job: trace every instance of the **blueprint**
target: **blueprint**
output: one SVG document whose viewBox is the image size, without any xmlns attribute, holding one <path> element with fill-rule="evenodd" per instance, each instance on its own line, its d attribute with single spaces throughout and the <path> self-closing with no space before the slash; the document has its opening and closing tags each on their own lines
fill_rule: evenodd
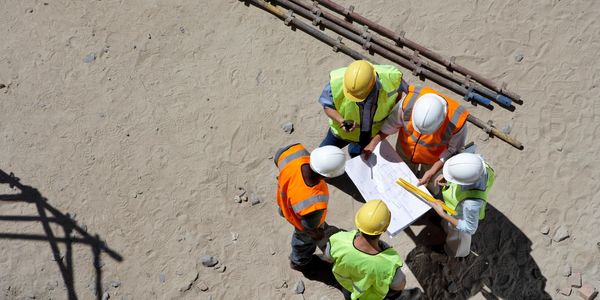
<svg viewBox="0 0 600 300">
<path fill-rule="evenodd" d="M 386 203 L 392 214 L 392 219 L 387 231 L 392 236 L 394 236 L 411 224 L 431 207 L 396 183 L 397 178 L 402 178 L 417 186 L 418 181 L 416 177 L 408 167 L 402 160 L 388 141 L 384 140 L 378 145 L 373 153 L 366 162 L 363 155 L 359 156 L 347 161 L 345 169 L 347 173 L 366 201 L 377 199 L 381 199 Z M 419 188 L 429 194 L 425 186 Z"/>
</svg>

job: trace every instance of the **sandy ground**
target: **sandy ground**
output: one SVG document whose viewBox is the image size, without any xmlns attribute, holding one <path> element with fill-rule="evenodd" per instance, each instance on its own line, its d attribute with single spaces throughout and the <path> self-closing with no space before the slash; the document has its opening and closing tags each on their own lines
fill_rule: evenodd
<svg viewBox="0 0 600 300">
<path fill-rule="evenodd" d="M 102 0 L 0 0 L 0 83 L 7 86 L 0 90 L 0 169 L 21 179 L 2 178 L 0 201 L 0 299 L 94 299 L 107 291 L 113 299 L 292 299 L 294 283 L 302 279 L 306 286 L 304 299 L 341 299 L 338 289 L 288 268 L 290 226 L 276 214 L 274 153 L 279 147 L 298 141 L 313 149 L 326 132 L 326 118 L 316 101 L 330 70 L 350 63 L 349 59 L 301 32 L 294 33 L 269 14 L 236 1 Z M 407 36 L 499 82 L 506 81 L 526 102 L 513 113 L 498 108 L 492 112 L 473 106 L 470 110 L 481 118 L 495 120 L 498 127 L 512 126 L 512 134 L 526 145 L 520 152 L 470 126 L 470 137 L 498 172 L 486 219 L 474 239 L 475 255 L 456 261 L 432 254 L 403 234 L 389 241 L 401 252 L 413 274 L 408 286 L 421 286 L 431 299 L 488 298 L 518 299 L 577 298 L 576 289 L 569 298 L 555 292 L 569 281 L 560 274 L 566 264 L 583 274 L 583 280 L 600 289 L 600 202 L 594 193 L 600 188 L 597 151 L 600 135 L 600 67 L 597 56 L 600 51 L 600 3 L 595 1 L 415 1 L 341 1 L 346 5 L 355 3 L 357 11 L 393 29 L 407 31 Z M 349 229 L 359 203 L 333 187 L 328 222 Z M 263 200 L 260 204 L 236 203 L 232 200 L 239 187 Z M 218 257 L 220 270 L 199 266 L 199 257 L 206 254 Z M 557 243 L 550 240 L 560 226 L 567 226 L 570 238 Z M 284 122 L 294 122 L 295 132 L 289 136 L 280 129 Z M 426 232 L 421 226 L 413 228 L 419 236 Z M 550 234 L 540 233 L 546 225 Z"/>
</svg>

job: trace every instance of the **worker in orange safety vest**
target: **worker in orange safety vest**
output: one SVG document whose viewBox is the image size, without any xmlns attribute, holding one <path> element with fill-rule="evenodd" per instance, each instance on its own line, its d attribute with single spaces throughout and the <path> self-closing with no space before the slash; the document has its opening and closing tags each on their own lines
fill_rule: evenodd
<svg viewBox="0 0 600 300">
<path fill-rule="evenodd" d="M 275 156 L 274 161 L 279 170 L 277 193 L 277 202 L 280 213 L 294 228 L 291 244 L 292 250 L 290 257 L 290 266 L 296 270 L 303 270 L 311 261 L 318 242 L 324 237 L 324 229 L 329 197 L 328 186 L 324 179 L 338 176 L 344 174 L 345 162 L 346 158 L 341 149 L 334 146 L 326 146 L 315 149 L 312 153 L 308 152 L 302 144 L 293 144 L 279 150 Z"/>
<path fill-rule="evenodd" d="M 445 161 L 458 152 L 464 147 L 467 134 L 466 120 L 469 114 L 467 110 L 455 100 L 429 87 L 422 87 L 408 86 L 404 99 L 396 105 L 378 133 L 365 148 L 364 152 L 368 158 L 379 142 L 394 133 L 398 132 L 398 137 L 395 149 L 419 179 L 419 185 L 428 184 L 435 175 L 441 171 Z"/>
</svg>

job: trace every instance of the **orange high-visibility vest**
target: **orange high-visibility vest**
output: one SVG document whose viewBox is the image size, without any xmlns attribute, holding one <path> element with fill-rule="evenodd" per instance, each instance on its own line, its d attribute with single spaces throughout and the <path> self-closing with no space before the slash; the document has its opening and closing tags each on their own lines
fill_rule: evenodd
<svg viewBox="0 0 600 300">
<path fill-rule="evenodd" d="M 303 231 L 304 228 L 300 220 L 301 217 L 318 210 L 324 210 L 321 220 L 319 225 L 324 223 L 327 210 L 329 195 L 327 184 L 322 180 L 314 186 L 308 186 L 304 181 L 302 174 L 301 167 L 306 164 L 310 164 L 310 153 L 300 144 L 294 144 L 281 151 L 274 159 L 279 170 L 277 193 L 277 202 L 284 217 L 298 230 Z"/>
<path fill-rule="evenodd" d="M 438 161 L 443 151 L 447 149 L 451 137 L 464 127 L 469 112 L 456 101 L 428 87 L 418 87 L 410 86 L 408 93 L 402 104 L 402 119 L 404 124 L 403 128 L 399 131 L 397 145 L 399 145 L 406 157 L 410 159 L 412 163 L 426 164 L 431 165 Z M 412 110 L 419 97 L 428 93 L 432 93 L 441 96 L 447 103 L 447 115 L 444 121 L 435 133 L 428 135 L 421 134 L 413 128 L 412 117 Z"/>
</svg>

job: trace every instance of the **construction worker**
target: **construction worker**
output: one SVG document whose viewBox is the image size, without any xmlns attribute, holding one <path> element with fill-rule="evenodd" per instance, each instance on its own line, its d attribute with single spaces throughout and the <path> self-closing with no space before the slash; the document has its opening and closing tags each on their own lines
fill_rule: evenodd
<svg viewBox="0 0 600 300">
<path fill-rule="evenodd" d="M 476 231 L 479 223 L 485 216 L 485 209 L 489 191 L 493 185 L 495 176 L 492 168 L 479 155 L 470 153 L 461 153 L 451 158 L 445 163 L 442 174 L 436 178 L 436 184 L 443 186 L 442 195 L 445 204 L 458 212 L 455 217 L 446 214 L 439 203 L 434 203 L 433 208 L 443 220 L 442 225 L 447 234 L 445 250 L 449 256 L 458 257 L 465 257 L 470 253 L 471 237 Z"/>
<path fill-rule="evenodd" d="M 355 215 L 355 224 L 358 230 L 354 230 L 347 232 L 342 231 L 331 235 L 322 259 L 333 264 L 333 273 L 337 281 L 351 294 L 349 298 L 365 300 L 383 299 L 392 295 L 397 296 L 401 293 L 405 286 L 406 282 L 405 274 L 400 269 L 403 264 L 401 257 L 395 250 L 380 239 L 380 235 L 386 231 L 391 219 L 391 214 L 385 203 L 381 200 L 371 200 L 362 206 Z"/>
<path fill-rule="evenodd" d="M 419 87 L 409 86 L 407 96 L 396 105 L 390 115 L 385 121 L 380 131 L 365 148 L 364 151 L 367 157 L 372 153 L 379 142 L 394 133 L 398 132 L 396 150 L 409 167 L 419 179 L 419 185 L 428 184 L 435 175 L 442 169 L 445 160 L 461 150 L 464 146 L 467 134 L 466 119 L 470 113 L 456 101 L 428 87 Z"/>
<path fill-rule="evenodd" d="M 347 67 L 334 70 L 330 74 L 330 80 L 322 91 L 319 102 L 323 107 L 325 113 L 329 118 L 329 129 L 320 146 L 333 145 L 342 148 L 350 144 L 348 151 L 351 157 L 358 156 L 374 135 L 378 133 L 383 123 L 400 97 L 402 82 L 402 72 L 397 68 L 390 65 L 373 65 L 365 60 L 358 60 L 353 62 Z"/>
<path fill-rule="evenodd" d="M 290 264 L 293 269 L 302 270 L 310 263 L 318 241 L 323 238 L 329 195 L 328 187 L 324 179 L 338 176 L 344 173 L 345 161 L 345 156 L 341 150 L 334 146 L 328 146 L 317 148 L 310 154 L 302 144 L 295 144 L 279 149 L 273 160 L 279 169 L 277 192 L 277 202 L 280 214 L 290 223 L 294 226 L 291 243 L 292 251 L 290 257 Z"/>
</svg>

